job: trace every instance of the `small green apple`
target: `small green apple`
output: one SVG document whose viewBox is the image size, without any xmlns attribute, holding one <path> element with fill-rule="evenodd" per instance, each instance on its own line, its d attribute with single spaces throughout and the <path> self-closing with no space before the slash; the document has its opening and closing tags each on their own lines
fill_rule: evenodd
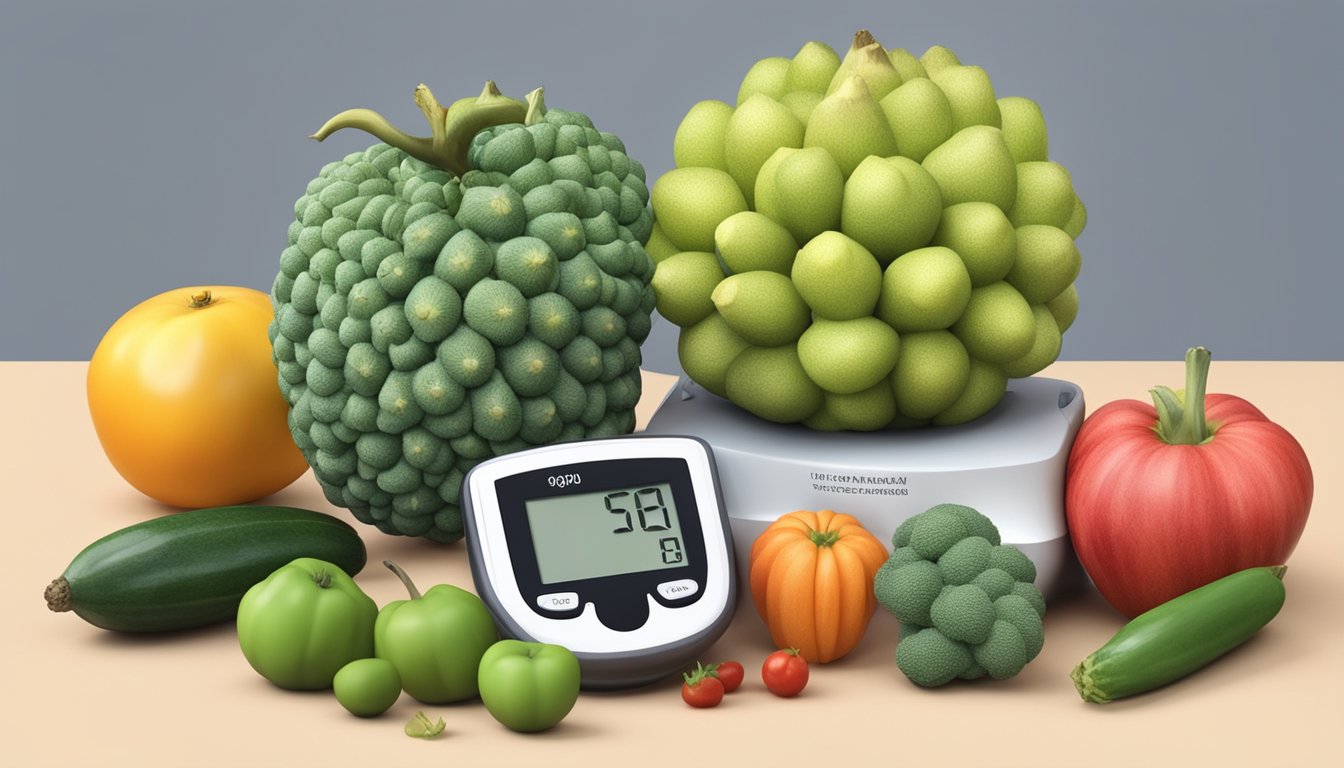
<svg viewBox="0 0 1344 768">
<path fill-rule="evenodd" d="M 478 676 L 480 696 L 490 714 L 500 723 L 513 730 L 523 732 L 543 731 L 555 726 L 571 711 L 578 697 L 580 686 L 580 666 L 577 658 L 570 650 L 558 645 L 505 639 L 493 644 L 485 653 L 480 662 Z"/>
<path fill-rule="evenodd" d="M 383 714 L 396 702 L 402 691 L 401 679 L 395 666 L 386 659 L 373 657 L 351 661 L 336 673 L 333 682 L 334 693 L 339 703 L 351 713 L 360 717 L 373 717 Z"/>
</svg>

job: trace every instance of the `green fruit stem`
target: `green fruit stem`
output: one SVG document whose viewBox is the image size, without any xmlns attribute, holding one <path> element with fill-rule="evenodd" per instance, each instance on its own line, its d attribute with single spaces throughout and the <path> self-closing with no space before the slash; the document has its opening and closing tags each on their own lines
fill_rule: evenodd
<svg viewBox="0 0 1344 768">
<path fill-rule="evenodd" d="M 706 668 L 701 662 L 697 662 L 696 668 L 688 673 L 683 673 L 683 679 L 687 685 L 695 685 L 707 678 L 713 677 L 717 678 L 715 671 L 718 665 L 712 665 Z"/>
<path fill-rule="evenodd" d="M 1199 445 L 1212 440 L 1216 427 L 1207 422 L 1205 408 L 1207 380 L 1211 359 L 1210 351 L 1203 347 L 1191 347 L 1186 354 L 1186 384 L 1183 394 L 1179 394 L 1164 386 L 1153 387 L 1150 391 L 1158 416 L 1158 421 L 1154 428 L 1159 437 L 1169 445 Z"/>
<path fill-rule="evenodd" d="M 813 530 L 809 532 L 809 538 L 817 547 L 829 547 L 835 544 L 839 537 L 839 531 L 829 531 L 825 532 Z"/>
<path fill-rule="evenodd" d="M 360 108 L 343 111 L 327 121 L 311 138 L 321 141 L 341 128 L 355 128 L 371 134 L 382 141 L 420 160 L 448 171 L 460 177 L 470 169 L 466 154 L 472 140 L 478 132 L 491 126 L 511 123 L 534 122 L 546 113 L 540 87 L 528 95 L 526 103 L 502 95 L 493 81 L 488 81 L 479 97 L 460 100 L 445 109 L 425 84 L 418 85 L 414 92 L 414 99 L 430 125 L 431 137 L 412 136 L 398 129 L 376 111 Z"/>
<path fill-rule="evenodd" d="M 382 564 L 398 576 L 407 589 L 412 600 L 420 599 L 422 595 L 410 578 L 402 568 L 390 560 L 384 560 Z"/>
</svg>

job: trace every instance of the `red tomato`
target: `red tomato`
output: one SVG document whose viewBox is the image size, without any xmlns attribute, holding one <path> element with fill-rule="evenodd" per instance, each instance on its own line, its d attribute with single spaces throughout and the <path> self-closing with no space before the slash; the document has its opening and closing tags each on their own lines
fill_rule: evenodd
<svg viewBox="0 0 1344 768">
<path fill-rule="evenodd" d="M 1250 403 L 1234 395 L 1204 394 L 1209 360 L 1207 349 L 1195 348 L 1187 356 L 1186 396 L 1183 403 L 1164 387 L 1154 388 L 1155 405 L 1125 399 L 1101 406 L 1083 423 L 1071 451 L 1066 472 L 1066 508 L 1068 528 L 1078 557 L 1100 593 L 1121 613 L 1133 617 L 1176 596 L 1242 569 L 1284 564 L 1305 528 L 1313 492 L 1313 477 L 1307 458 L 1297 441 Z"/>
<path fill-rule="evenodd" d="M 712 667 L 713 674 L 717 677 L 722 684 L 725 692 L 731 693 L 739 688 L 744 678 L 744 666 L 736 661 L 726 661 Z"/>
<path fill-rule="evenodd" d="M 697 664 L 696 670 L 683 675 L 684 681 L 681 691 L 681 695 L 684 701 L 692 707 L 701 708 L 710 708 L 718 705 L 724 697 L 724 687 L 722 683 L 713 673 L 713 667 L 707 668 Z"/>
<path fill-rule="evenodd" d="M 788 649 L 773 652 L 766 658 L 762 668 L 762 679 L 767 688 L 776 695 L 782 697 L 792 697 L 801 692 L 807 684 L 809 676 L 809 667 L 807 661 L 800 656 L 797 649 Z"/>
</svg>

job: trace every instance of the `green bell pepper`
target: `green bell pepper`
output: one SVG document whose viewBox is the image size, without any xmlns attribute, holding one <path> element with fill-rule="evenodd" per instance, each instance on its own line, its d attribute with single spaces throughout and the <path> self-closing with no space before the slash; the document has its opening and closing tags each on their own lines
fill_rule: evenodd
<svg viewBox="0 0 1344 768">
<path fill-rule="evenodd" d="M 374 629 L 374 651 L 376 656 L 391 661 L 400 675 L 403 689 L 414 698 L 426 704 L 442 704 L 475 698 L 478 694 L 478 666 L 484 653 L 498 638 L 494 622 L 484 603 L 471 592 L 446 584 L 436 585 L 422 595 L 402 569 L 390 561 L 383 563 L 401 579 L 410 594 L 410 599 L 387 603 L 378 615 Z"/>
<path fill-rule="evenodd" d="M 280 568 L 245 592 L 237 613 L 237 632 L 240 646 L 248 662 L 258 673 L 282 688 L 297 690 L 315 690 L 331 688 L 335 674 L 349 661 L 373 656 L 373 634 L 378 612 L 376 603 L 362 591 L 349 575 L 332 563 L 312 558 L 299 558 Z"/>
</svg>

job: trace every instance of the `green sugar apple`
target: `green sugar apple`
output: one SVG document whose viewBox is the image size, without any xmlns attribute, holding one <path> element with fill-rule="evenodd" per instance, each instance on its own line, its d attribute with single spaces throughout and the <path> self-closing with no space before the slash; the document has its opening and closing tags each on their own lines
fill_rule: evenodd
<svg viewBox="0 0 1344 768">
<path fill-rule="evenodd" d="M 422 84 L 415 95 L 433 130 L 431 138 L 408 136 L 371 110 L 350 110 L 334 117 L 313 137 L 320 140 L 344 126 L 366 130 L 382 142 L 325 166 L 299 199 L 271 294 L 276 314 L 269 333 L 293 436 L 329 500 L 385 532 L 451 542 L 464 535 L 458 497 L 465 472 L 484 459 L 533 446 L 631 432 L 641 391 L 640 345 L 651 330 L 653 264 L 643 247 L 653 227 L 644 170 L 612 133 L 598 131 L 583 113 L 545 108 L 540 89 L 523 102 L 505 97 L 489 82 L 483 94 L 442 107 Z"/>
<path fill-rule="evenodd" d="M 1009 378 L 1031 376 L 1054 361 L 1079 307 L 1074 281 L 1082 264 L 1075 243 L 1087 220 L 1067 169 L 1049 160 L 1044 119 L 1036 102 L 1020 97 L 998 98 L 983 68 L 962 64 L 950 50 L 935 46 L 918 59 L 904 49 L 887 50 L 864 29 L 843 59 L 825 43 L 809 42 L 792 58 L 765 58 L 751 67 L 740 85 L 736 106 L 710 99 L 692 105 L 675 134 L 673 150 L 676 167 L 657 180 L 650 196 L 657 219 L 646 248 L 659 266 L 653 280 L 658 312 L 680 328 L 677 353 L 685 372 L 702 386 L 764 419 L 825 430 L 865 430 L 965 423 L 984 415 L 1003 398 Z"/>
</svg>

